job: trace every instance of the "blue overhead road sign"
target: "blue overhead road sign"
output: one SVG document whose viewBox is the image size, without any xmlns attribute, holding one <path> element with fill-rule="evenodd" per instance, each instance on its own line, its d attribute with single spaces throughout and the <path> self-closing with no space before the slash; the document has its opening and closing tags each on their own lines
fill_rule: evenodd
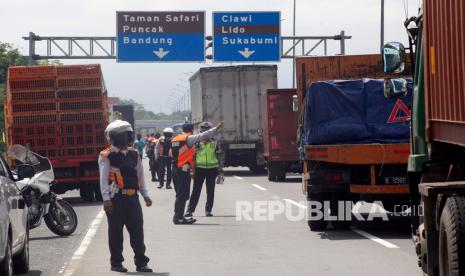
<svg viewBox="0 0 465 276">
<path fill-rule="evenodd" d="M 276 61 L 280 61 L 281 54 L 280 17 L 280 12 L 213 12 L 213 53 L 214 61 L 221 62 L 237 62 Z"/>
<path fill-rule="evenodd" d="M 205 61 L 205 12 L 131 12 L 121 11 L 117 13 L 117 62 L 180 62 Z"/>
</svg>

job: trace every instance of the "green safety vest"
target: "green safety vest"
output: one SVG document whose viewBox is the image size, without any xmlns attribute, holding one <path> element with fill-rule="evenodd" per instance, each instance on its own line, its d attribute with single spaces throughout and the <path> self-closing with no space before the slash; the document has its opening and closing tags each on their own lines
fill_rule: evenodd
<svg viewBox="0 0 465 276">
<path fill-rule="evenodd" d="M 219 168 L 219 162 L 218 160 L 216 150 L 217 152 L 217 146 L 216 142 L 208 141 L 210 142 L 200 142 L 197 148 L 196 157 L 196 167 L 203 168 Z"/>
</svg>

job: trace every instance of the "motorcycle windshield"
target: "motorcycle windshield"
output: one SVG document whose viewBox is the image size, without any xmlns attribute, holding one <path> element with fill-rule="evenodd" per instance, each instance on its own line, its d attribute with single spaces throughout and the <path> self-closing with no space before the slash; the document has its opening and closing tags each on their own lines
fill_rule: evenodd
<svg viewBox="0 0 465 276">
<path fill-rule="evenodd" d="M 25 147 L 21 145 L 14 145 L 9 147 L 7 152 L 9 156 L 16 165 L 23 164 L 28 164 L 34 167 L 34 170 L 38 173 L 53 170 L 49 159 L 29 150 Z"/>
</svg>

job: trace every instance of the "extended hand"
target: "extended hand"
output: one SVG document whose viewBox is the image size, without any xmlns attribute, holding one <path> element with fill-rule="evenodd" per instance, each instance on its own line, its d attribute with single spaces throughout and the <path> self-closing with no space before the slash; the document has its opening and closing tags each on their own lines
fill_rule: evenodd
<svg viewBox="0 0 465 276">
<path fill-rule="evenodd" d="M 152 200 L 148 197 L 144 197 L 144 201 L 145 201 L 147 207 L 150 207 L 152 204 Z"/>
<path fill-rule="evenodd" d="M 110 201 L 104 201 L 103 207 L 105 212 L 109 215 L 112 213 L 112 207 L 113 209 L 112 202 Z"/>
<path fill-rule="evenodd" d="M 219 123 L 216 127 L 218 129 L 222 129 L 224 125 L 224 122 Z"/>
</svg>

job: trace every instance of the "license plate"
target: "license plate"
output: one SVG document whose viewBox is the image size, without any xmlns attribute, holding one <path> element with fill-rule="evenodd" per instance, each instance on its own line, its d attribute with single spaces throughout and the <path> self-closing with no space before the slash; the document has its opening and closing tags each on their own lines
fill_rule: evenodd
<svg viewBox="0 0 465 276">
<path fill-rule="evenodd" d="M 407 181 L 406 177 L 385 177 L 384 180 L 385 184 L 406 184 L 407 182 Z"/>
<path fill-rule="evenodd" d="M 230 144 L 229 147 L 229 149 L 255 149 L 256 145 L 254 144 Z"/>
</svg>

